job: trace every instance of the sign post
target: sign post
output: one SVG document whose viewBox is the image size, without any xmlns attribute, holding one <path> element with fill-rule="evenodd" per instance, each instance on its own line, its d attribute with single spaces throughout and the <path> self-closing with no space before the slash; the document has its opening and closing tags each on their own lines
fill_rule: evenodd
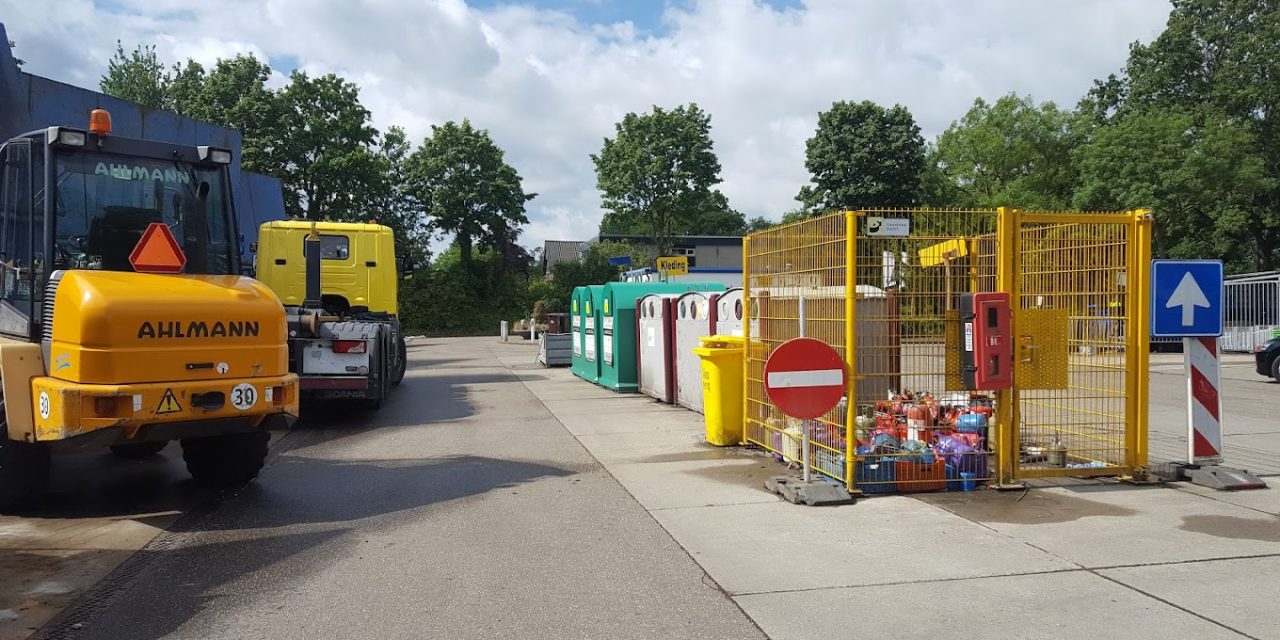
<svg viewBox="0 0 1280 640">
<path fill-rule="evenodd" d="M 1224 272 L 1222 262 L 1215 260 L 1153 260 L 1151 267 L 1151 336 L 1182 338 L 1187 384 L 1188 445 L 1184 475 L 1196 483 L 1220 489 L 1264 488 L 1265 483 L 1245 471 L 1220 467 L 1223 457 L 1222 401 L 1220 391 L 1221 369 L 1219 339 L 1223 331 Z"/>
<path fill-rule="evenodd" d="M 773 350 L 764 366 L 764 385 L 766 393 L 775 406 L 786 415 L 803 421 L 803 455 L 804 477 L 801 483 L 795 484 L 787 477 L 774 478 L 766 482 L 766 487 L 794 503 L 802 502 L 809 505 L 845 503 L 851 501 L 849 494 L 842 489 L 825 482 L 810 480 L 810 421 L 826 414 L 838 405 L 845 392 L 847 381 L 845 364 L 839 352 L 823 341 L 807 337 L 798 337 L 784 343 Z"/>
</svg>

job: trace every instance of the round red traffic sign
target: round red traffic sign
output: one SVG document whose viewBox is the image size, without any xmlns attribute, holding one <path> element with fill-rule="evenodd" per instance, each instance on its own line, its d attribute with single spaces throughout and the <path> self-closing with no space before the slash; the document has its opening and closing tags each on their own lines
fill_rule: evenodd
<svg viewBox="0 0 1280 640">
<path fill-rule="evenodd" d="M 814 419 L 826 414 L 838 404 L 846 389 L 846 369 L 839 352 L 823 341 L 812 338 L 797 338 L 785 342 L 774 350 L 765 364 L 764 375 L 765 390 L 772 402 L 786 415 L 801 419 Z"/>
</svg>

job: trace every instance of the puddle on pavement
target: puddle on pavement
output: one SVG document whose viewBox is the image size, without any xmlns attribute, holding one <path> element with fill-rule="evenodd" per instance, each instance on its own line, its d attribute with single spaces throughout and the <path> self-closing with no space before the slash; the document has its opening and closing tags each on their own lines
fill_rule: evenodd
<svg viewBox="0 0 1280 640">
<path fill-rule="evenodd" d="M 664 463 L 711 460 L 748 459 L 736 451 L 721 449 L 708 449 L 704 450 L 655 455 L 644 458 L 639 462 L 646 463 Z"/>
<path fill-rule="evenodd" d="M 1186 531 L 1210 535 L 1221 538 L 1254 540 L 1268 542 L 1280 542 L 1280 518 L 1273 517 L 1261 519 L 1214 515 L 1193 515 L 1183 517 L 1183 523 L 1180 528 Z"/>
<path fill-rule="evenodd" d="M 716 464 L 689 470 L 689 474 L 720 482 L 742 486 L 763 491 L 763 483 L 765 479 L 778 475 L 784 475 L 785 470 L 772 464 L 749 460 L 743 460 L 742 464 Z"/>
<path fill-rule="evenodd" d="M 1128 508 L 1049 491 L 1032 489 L 1024 492 L 939 493 L 916 496 L 923 501 L 945 509 L 974 522 L 1019 524 L 1046 524 L 1070 522 L 1088 517 L 1123 517 L 1137 515 L 1137 511 Z"/>
</svg>

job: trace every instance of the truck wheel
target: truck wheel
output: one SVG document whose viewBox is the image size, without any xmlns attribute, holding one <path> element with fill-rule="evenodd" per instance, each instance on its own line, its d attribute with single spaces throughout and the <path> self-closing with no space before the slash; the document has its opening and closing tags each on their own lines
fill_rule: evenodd
<svg viewBox="0 0 1280 640">
<path fill-rule="evenodd" d="M 30 505 L 40 500 L 46 491 L 49 476 L 50 454 L 48 449 L 42 445 L 9 440 L 6 434 L 0 436 L 0 511 L 7 511 L 13 508 Z M 0 418 L 0 431 L 8 428 Z M 0 403 L 0 413 L 4 406 Z"/>
<path fill-rule="evenodd" d="M 134 443 L 129 443 L 110 446 L 111 452 L 118 457 L 131 460 L 143 459 L 154 455 L 158 453 L 168 445 L 168 441 L 161 441 Z"/>
<path fill-rule="evenodd" d="M 399 385 L 402 381 L 405 375 L 407 368 L 407 347 L 402 335 L 397 338 L 397 366 L 391 381 L 393 385 Z"/>
<path fill-rule="evenodd" d="M 185 439 L 181 441 L 184 459 L 189 472 L 196 481 L 219 486 L 232 485 L 250 481 L 257 477 L 264 465 L 270 436 L 266 431 L 254 431 L 247 433 L 241 433 L 217 436 Z"/>
</svg>

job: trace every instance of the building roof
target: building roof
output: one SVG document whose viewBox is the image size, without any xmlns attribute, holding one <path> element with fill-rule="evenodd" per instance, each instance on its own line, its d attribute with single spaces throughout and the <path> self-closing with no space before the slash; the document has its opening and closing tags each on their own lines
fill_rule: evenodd
<svg viewBox="0 0 1280 640">
<path fill-rule="evenodd" d="M 569 241 L 547 240 L 544 244 L 543 256 L 546 263 L 549 267 L 562 262 L 577 262 L 580 258 L 580 247 L 582 243 L 579 241 Z"/>
</svg>

